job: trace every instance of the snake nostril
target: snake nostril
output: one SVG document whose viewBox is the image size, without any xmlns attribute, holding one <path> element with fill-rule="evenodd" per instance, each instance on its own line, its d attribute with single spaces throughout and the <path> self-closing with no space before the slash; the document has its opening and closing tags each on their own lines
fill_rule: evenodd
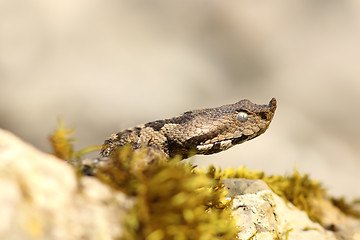
<svg viewBox="0 0 360 240">
<path fill-rule="evenodd" d="M 259 114 L 262 119 L 267 120 L 268 118 L 268 114 L 264 112 L 262 112 Z"/>
</svg>

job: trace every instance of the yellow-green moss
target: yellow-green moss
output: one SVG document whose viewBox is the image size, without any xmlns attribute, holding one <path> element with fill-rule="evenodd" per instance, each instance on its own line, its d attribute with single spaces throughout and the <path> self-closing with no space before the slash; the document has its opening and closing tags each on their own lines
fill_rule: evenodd
<svg viewBox="0 0 360 240">
<path fill-rule="evenodd" d="M 168 161 L 159 159 L 156 164 L 145 165 L 141 162 L 147 157 L 145 152 L 134 153 L 129 147 L 124 147 L 111 157 L 112 164 L 98 171 L 97 176 L 100 180 L 114 188 L 119 190 L 134 198 L 135 205 L 126 218 L 126 228 L 124 239 L 135 240 L 140 239 L 153 240 L 170 239 L 168 240 L 197 239 L 203 240 L 212 239 L 234 239 L 238 230 L 232 218 L 229 201 L 224 200 L 226 192 L 220 184 L 222 178 L 235 178 L 258 179 L 263 180 L 277 194 L 301 209 L 306 211 L 312 220 L 321 222 L 321 216 L 315 203 L 327 197 L 325 189 L 317 181 L 311 180 L 307 174 L 301 175 L 296 169 L 291 176 L 267 176 L 263 171 L 250 171 L 244 167 L 236 169 L 230 168 L 223 170 L 212 166 L 205 170 L 200 170 L 188 164 L 180 163 L 178 158 Z M 70 137 L 74 130 L 65 128 L 61 121 L 58 128 L 50 138 L 56 156 L 73 164 L 77 162 L 85 153 L 100 149 L 100 146 L 93 146 L 77 152 L 73 148 L 73 141 Z M 342 199 L 336 200 L 332 203 L 345 213 L 360 218 L 360 213 L 354 209 Z"/>
<path fill-rule="evenodd" d="M 95 145 L 87 147 L 75 153 L 73 145 L 76 139 L 70 137 L 75 132 L 75 128 L 66 128 L 64 122 L 61 120 L 59 120 L 58 125 L 56 129 L 53 134 L 49 136 L 49 139 L 53 150 L 53 154 L 57 157 L 64 160 L 68 161 L 69 163 L 73 163 L 77 162 L 80 158 L 86 154 L 92 152 L 101 150 L 101 145 Z"/>
<path fill-rule="evenodd" d="M 317 181 L 311 180 L 307 174 L 301 175 L 296 169 L 291 176 L 282 176 L 278 175 L 268 176 L 262 171 L 250 171 L 245 167 L 241 167 L 236 169 L 230 168 L 223 170 L 211 166 L 206 170 L 202 170 L 199 172 L 206 172 L 210 176 L 216 179 L 220 180 L 224 178 L 234 178 L 257 179 L 263 180 L 276 194 L 291 202 L 300 209 L 306 211 L 311 219 L 318 222 L 320 221 L 320 217 L 316 207 L 313 205 L 315 201 L 321 201 L 322 198 L 326 197 L 326 191 Z"/>
<path fill-rule="evenodd" d="M 74 154 L 73 145 L 74 139 L 70 138 L 70 137 L 74 132 L 74 128 L 65 128 L 65 123 L 61 120 L 59 120 L 57 128 L 54 132 L 49 138 L 50 141 L 52 145 L 54 155 L 61 159 L 68 161 L 73 158 L 73 152 Z"/>
<path fill-rule="evenodd" d="M 360 199 L 357 199 L 355 200 L 351 203 L 347 202 L 344 198 L 332 198 L 332 203 L 337 207 L 343 212 L 348 215 L 360 219 L 360 211 L 354 209 L 353 205 L 360 204 Z"/>
<path fill-rule="evenodd" d="M 163 240 L 200 239 L 204 240 L 211 239 L 234 239 L 237 233 L 237 229 L 233 220 L 229 206 L 229 202 L 224 200 L 226 192 L 218 182 L 204 174 L 194 174 L 193 167 L 189 164 L 179 163 L 179 159 L 174 159 L 169 161 L 159 160 L 156 163 L 139 167 L 139 163 L 143 160 L 141 153 L 133 153 L 130 148 L 123 148 L 114 155 L 112 159 L 112 166 L 100 169 L 97 174 L 98 178 L 115 188 L 135 197 L 135 205 L 128 218 L 126 223 L 127 229 L 124 239 L 134 240 L 136 239 Z"/>
</svg>

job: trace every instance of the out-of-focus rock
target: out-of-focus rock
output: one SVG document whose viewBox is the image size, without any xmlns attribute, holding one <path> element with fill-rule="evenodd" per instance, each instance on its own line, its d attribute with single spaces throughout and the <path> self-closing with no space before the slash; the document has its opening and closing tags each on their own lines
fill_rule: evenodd
<svg viewBox="0 0 360 240">
<path fill-rule="evenodd" d="M 133 202 L 123 194 L 110 188 L 92 177 L 77 177 L 71 166 L 65 162 L 51 155 L 39 151 L 5 130 L 0 129 L 0 239 L 15 240 L 22 239 L 71 240 L 119 239 L 123 234 L 123 220 L 128 210 L 133 206 Z M 258 180 L 234 179 L 224 179 L 223 183 L 229 188 L 229 197 L 233 197 L 233 213 L 239 229 L 238 239 L 264 240 L 268 239 L 309 240 L 355 240 L 360 239 L 360 221 L 346 216 L 326 199 L 318 202 L 316 206 L 321 214 L 321 224 L 311 221 L 305 212 L 301 211 L 272 192 L 265 182 Z"/>
<path fill-rule="evenodd" d="M 65 162 L 51 155 L 41 152 L 22 141 L 12 134 L 0 128 L 0 239 L 15 240 L 22 239 L 45 239 L 49 240 L 78 239 L 113 239 L 121 236 L 123 232 L 122 222 L 127 210 L 132 207 L 132 202 L 124 195 L 109 188 L 94 178 L 86 177 L 78 178 L 72 168 Z"/>
<path fill-rule="evenodd" d="M 298 209 L 290 203 L 285 201 L 270 190 L 266 183 L 260 180 L 236 179 L 224 179 L 223 182 L 229 190 L 228 196 L 233 198 L 233 214 L 240 230 L 238 237 L 240 239 L 257 239 L 261 240 L 274 239 L 282 239 L 295 240 L 333 240 L 337 239 L 348 240 L 352 240 L 359 239 L 360 233 L 360 221 L 347 217 L 332 205 L 329 205 L 329 201 L 319 202 L 319 207 L 328 214 L 324 216 L 325 220 L 330 216 L 338 216 L 337 219 L 332 218 L 332 223 L 333 229 L 327 229 L 318 223 L 311 221 L 306 213 Z"/>
</svg>

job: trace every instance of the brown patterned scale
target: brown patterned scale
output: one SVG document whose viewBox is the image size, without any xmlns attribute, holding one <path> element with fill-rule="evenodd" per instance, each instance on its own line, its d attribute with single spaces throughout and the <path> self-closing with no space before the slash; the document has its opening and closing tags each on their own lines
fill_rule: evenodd
<svg viewBox="0 0 360 240">
<path fill-rule="evenodd" d="M 236 103 L 214 108 L 210 108 L 199 110 L 189 111 L 170 119 L 158 120 L 127 129 L 116 134 L 112 134 L 108 139 L 106 139 L 101 152 L 101 157 L 108 157 L 120 146 L 131 144 L 133 149 L 138 149 L 142 147 L 148 147 L 157 154 L 168 158 L 178 155 L 186 158 L 194 154 L 213 154 L 227 149 L 233 146 L 254 138 L 265 132 L 269 126 L 273 118 L 276 108 L 276 99 L 272 98 L 268 105 L 257 105 L 246 99 L 240 101 Z"/>
</svg>

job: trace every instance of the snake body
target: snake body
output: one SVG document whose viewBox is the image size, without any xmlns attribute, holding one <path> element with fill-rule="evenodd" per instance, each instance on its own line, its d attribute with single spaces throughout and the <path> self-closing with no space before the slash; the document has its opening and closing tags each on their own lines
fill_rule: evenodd
<svg viewBox="0 0 360 240">
<path fill-rule="evenodd" d="M 154 121 L 139 125 L 114 134 L 105 140 L 100 156 L 103 158 L 109 157 L 118 147 L 130 144 L 134 150 L 147 147 L 157 154 L 164 157 L 169 158 L 179 155 L 184 159 L 194 154 L 211 154 L 226 150 L 233 146 L 244 142 L 259 136 L 267 130 L 273 118 L 276 108 L 276 99 L 272 98 L 268 105 L 257 105 L 246 99 L 240 101 L 233 104 L 225 105 L 215 108 L 211 108 L 189 111 L 175 117 L 167 119 Z"/>
</svg>

